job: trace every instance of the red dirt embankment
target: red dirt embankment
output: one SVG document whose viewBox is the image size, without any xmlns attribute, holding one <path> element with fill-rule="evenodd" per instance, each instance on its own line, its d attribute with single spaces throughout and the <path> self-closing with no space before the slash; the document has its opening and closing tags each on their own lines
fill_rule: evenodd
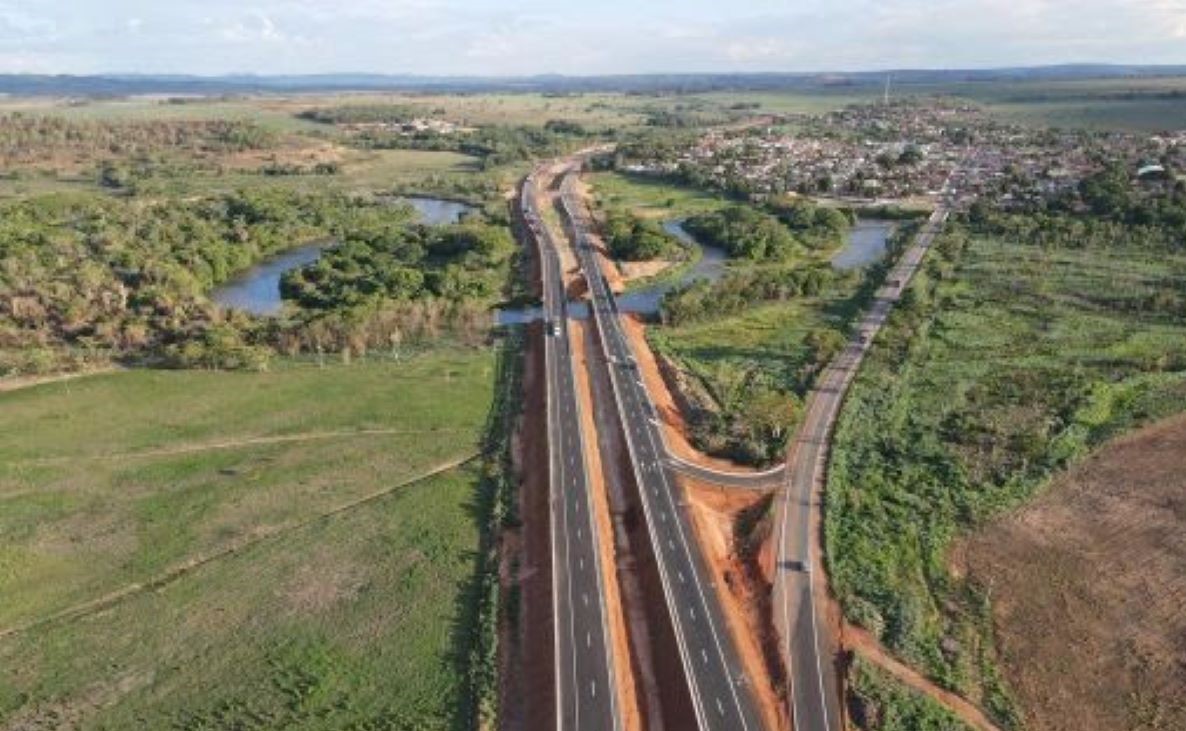
<svg viewBox="0 0 1186 731">
<path fill-rule="evenodd" d="M 1186 729 L 1186 458 L 1186 416 L 1178 416 L 1113 441 L 1054 482 L 1042 495 L 1012 514 L 1004 516 L 958 546 L 954 556 L 957 569 L 990 591 L 997 635 L 1005 673 L 1032 731 L 1142 731 Z"/>
<path fill-rule="evenodd" d="M 517 590 L 520 594 L 518 623 L 513 625 L 504 615 L 500 633 L 501 727 L 508 730 L 549 728 L 555 725 L 555 690 L 554 671 L 549 492 L 546 421 L 544 352 L 542 344 L 542 324 L 530 325 L 524 365 L 523 384 L 526 401 L 523 414 L 514 437 L 513 446 L 519 489 L 520 529 L 504 531 L 500 548 L 502 589 L 505 595 Z"/>
<path fill-rule="evenodd" d="M 753 472 L 751 468 L 737 464 L 729 460 L 708 456 L 694 447 L 689 440 L 687 426 L 682 409 L 675 394 L 676 389 L 669 385 L 668 378 L 674 376 L 668 369 L 661 367 L 657 357 L 651 349 L 645 335 L 645 325 L 635 317 L 627 317 L 623 319 L 625 333 L 635 354 L 648 391 L 660 415 L 666 440 L 672 452 L 684 460 L 707 467 L 724 471 L 740 473 Z"/>
<path fill-rule="evenodd" d="M 701 550 L 715 576 L 723 609 L 747 675 L 758 697 L 766 728 L 778 731 L 791 731 L 785 696 L 786 683 L 776 635 L 770 622 L 771 580 L 768 567 L 763 567 L 756 551 L 739 544 L 739 539 L 753 541 L 752 546 L 760 546 L 769 530 L 772 517 L 769 495 L 712 486 L 682 476 L 679 481 L 687 496 L 689 510 Z M 754 522 L 746 536 L 739 535 L 738 523 L 748 518 Z"/>
</svg>

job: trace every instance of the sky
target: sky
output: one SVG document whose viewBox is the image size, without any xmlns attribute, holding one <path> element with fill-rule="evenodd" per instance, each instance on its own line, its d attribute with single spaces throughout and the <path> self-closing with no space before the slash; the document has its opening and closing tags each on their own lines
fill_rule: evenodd
<svg viewBox="0 0 1186 731">
<path fill-rule="evenodd" d="M 896 68 L 974 68 L 1079 62 L 1186 63 L 1186 0 L 565 0 L 0 0 L 0 72 L 88 74 L 114 72 L 218 74 L 235 73 L 282 74 L 337 72 L 437 75 L 617 74 L 621 73 L 865 70 Z"/>
</svg>

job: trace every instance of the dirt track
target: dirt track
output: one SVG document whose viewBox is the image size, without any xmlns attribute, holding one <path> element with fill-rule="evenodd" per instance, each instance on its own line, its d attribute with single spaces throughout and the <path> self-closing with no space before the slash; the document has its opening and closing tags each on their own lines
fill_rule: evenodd
<svg viewBox="0 0 1186 731">
<path fill-rule="evenodd" d="M 992 524 L 958 548 L 955 555 L 957 566 L 990 590 L 1006 675 L 1020 702 L 1030 731 L 1141 731 L 1186 729 L 1186 473 L 1186 416 L 1178 416 L 1115 441 L 1059 479 L 1032 503 Z"/>
</svg>

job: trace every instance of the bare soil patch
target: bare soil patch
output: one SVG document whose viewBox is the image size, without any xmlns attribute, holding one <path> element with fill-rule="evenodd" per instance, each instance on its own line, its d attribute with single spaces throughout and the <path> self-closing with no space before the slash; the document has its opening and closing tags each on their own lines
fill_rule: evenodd
<svg viewBox="0 0 1186 731">
<path fill-rule="evenodd" d="M 555 727 L 555 700 L 550 525 L 544 359 L 542 324 L 531 324 L 524 361 L 523 386 L 526 403 L 513 440 L 514 464 L 519 485 L 519 528 L 504 531 L 500 572 L 505 595 L 517 594 L 519 611 L 505 613 L 500 631 L 500 696 L 501 728 L 509 730 Z"/>
<path fill-rule="evenodd" d="M 1145 731 L 1186 728 L 1186 471 L 1186 416 L 1178 416 L 1114 441 L 1057 480 L 1047 491 L 1015 513 L 1000 518 L 959 546 L 954 555 L 957 571 L 964 571 L 991 593 L 996 631 L 1007 677 L 1032 731 Z"/>
<path fill-rule="evenodd" d="M 0 393 L 4 393 L 51 383 L 71 380 L 88 376 L 109 373 L 118 370 L 113 366 L 106 366 L 80 372 L 30 376 L 19 376 L 0 378 Z"/>
<path fill-rule="evenodd" d="M 676 264 L 677 262 L 664 259 L 643 261 L 622 261 L 617 266 L 624 281 L 631 281 L 650 278 L 659 275 Z"/>
<path fill-rule="evenodd" d="M 718 581 L 718 595 L 747 674 L 759 700 L 766 728 L 782 731 L 791 730 L 785 695 L 786 684 L 779 655 L 777 636 L 771 620 L 771 576 L 762 566 L 757 553 L 739 545 L 738 522 L 746 520 L 746 514 L 770 514 L 768 496 L 757 493 L 716 487 L 687 478 L 680 478 L 687 497 L 692 520 L 702 552 Z M 761 545 L 761 531 L 769 529 L 768 517 L 765 527 L 760 522 L 750 530 L 755 545 Z"/>
</svg>

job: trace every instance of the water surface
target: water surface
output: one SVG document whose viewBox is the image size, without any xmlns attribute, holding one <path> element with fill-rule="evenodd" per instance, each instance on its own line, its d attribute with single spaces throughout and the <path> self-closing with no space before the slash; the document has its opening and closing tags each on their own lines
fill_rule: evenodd
<svg viewBox="0 0 1186 731">
<path fill-rule="evenodd" d="M 847 243 L 832 260 L 832 266 L 838 270 L 848 270 L 867 266 L 879 260 L 885 255 L 887 242 L 895 227 L 894 222 L 880 219 L 859 219 L 854 227 L 850 230 Z"/>
<path fill-rule="evenodd" d="M 713 282 L 725 274 L 727 263 L 727 253 L 722 249 L 700 243 L 684 229 L 682 220 L 672 220 L 664 223 L 663 227 L 665 231 L 679 239 L 687 246 L 700 248 L 700 256 L 694 266 L 677 278 L 671 278 L 628 291 L 617 298 L 620 311 L 644 314 L 657 313 L 662 298 L 666 293 L 679 286 L 701 279 Z"/>
</svg>

